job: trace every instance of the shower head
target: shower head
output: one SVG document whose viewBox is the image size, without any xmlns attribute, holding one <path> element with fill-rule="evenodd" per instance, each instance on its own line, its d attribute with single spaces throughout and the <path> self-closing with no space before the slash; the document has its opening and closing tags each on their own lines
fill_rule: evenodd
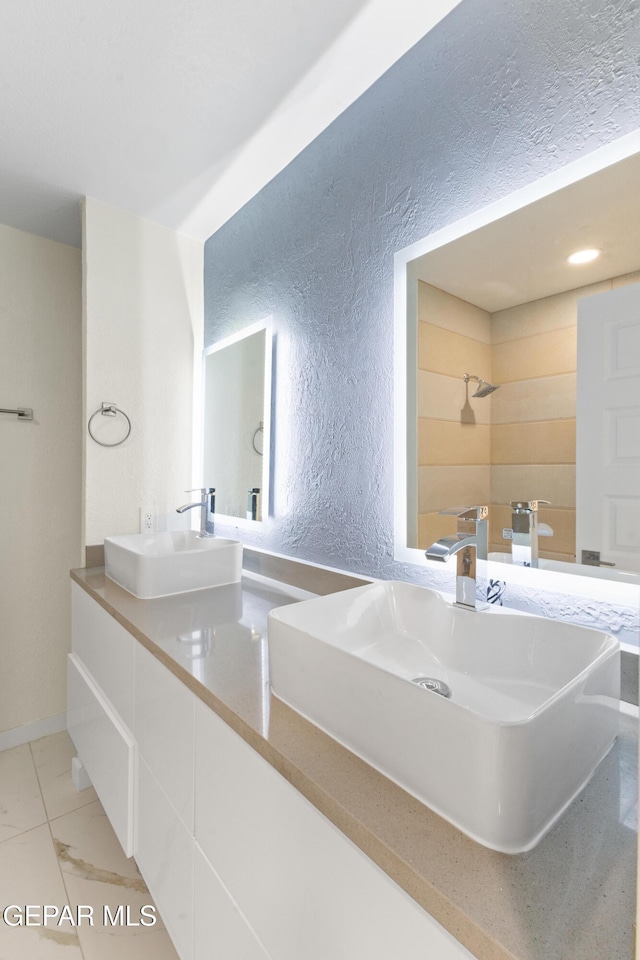
<svg viewBox="0 0 640 960">
<path fill-rule="evenodd" d="M 470 380 L 478 383 L 478 388 L 472 397 L 477 398 L 482 398 L 487 396 L 499 388 L 500 385 L 494 385 L 479 377 L 465 373 L 463 377 L 465 383 L 469 383 Z"/>
<path fill-rule="evenodd" d="M 479 384 L 478 388 L 472 396 L 479 398 L 485 397 L 499 388 L 499 385 L 494 385 L 480 378 L 478 382 Z"/>
</svg>

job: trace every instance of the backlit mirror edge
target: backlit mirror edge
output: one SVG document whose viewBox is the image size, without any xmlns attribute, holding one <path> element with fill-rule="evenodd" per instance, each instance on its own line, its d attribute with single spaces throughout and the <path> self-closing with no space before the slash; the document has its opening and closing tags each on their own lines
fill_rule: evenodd
<svg viewBox="0 0 640 960">
<path fill-rule="evenodd" d="M 263 527 L 271 509 L 270 489 L 271 459 L 272 366 L 273 361 L 273 316 L 268 316 L 214 343 L 203 349 L 201 373 L 202 381 L 202 406 L 204 405 L 206 376 L 206 362 L 209 355 L 257 333 L 265 332 L 265 357 L 263 411 L 263 452 L 261 500 L 262 504 L 262 519 L 257 521 L 215 512 L 215 520 L 239 528 L 254 529 Z M 200 444 L 204 451 L 205 433 L 204 415 L 201 414 Z M 202 482 L 215 482 L 215 478 L 204 477 Z"/>
<path fill-rule="evenodd" d="M 410 267 L 411 261 L 616 163 L 640 152 L 640 128 L 513 192 L 505 197 L 433 233 L 397 252 L 394 259 L 394 560 L 436 570 L 436 562 L 427 560 L 422 550 L 407 546 L 408 507 L 417 499 L 416 480 L 409 484 L 410 464 L 414 466 L 417 459 L 416 443 L 409 449 L 407 434 L 407 411 L 410 403 L 415 405 L 416 374 L 409 370 L 407 347 L 410 336 L 414 336 L 417 314 Z M 504 579 L 507 573 L 510 582 L 535 589 L 554 591 L 627 605 L 636 603 L 638 589 L 636 585 L 540 569 L 520 568 L 491 561 L 479 563 L 479 574 Z"/>
</svg>

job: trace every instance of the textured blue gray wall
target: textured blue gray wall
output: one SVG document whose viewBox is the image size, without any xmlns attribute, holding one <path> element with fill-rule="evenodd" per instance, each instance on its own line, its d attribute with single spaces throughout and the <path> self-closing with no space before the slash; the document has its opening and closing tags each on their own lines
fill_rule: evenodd
<svg viewBox="0 0 640 960">
<path fill-rule="evenodd" d="M 273 515 L 263 532 L 243 537 L 253 546 L 365 574 L 426 580 L 426 573 L 393 561 L 393 424 L 392 401 L 393 313 L 393 254 L 399 249 L 639 126 L 640 122 L 640 4 L 634 0 L 464 0 L 214 236 L 205 247 L 205 341 L 207 345 L 271 313 L 276 337 L 275 449 Z"/>
</svg>

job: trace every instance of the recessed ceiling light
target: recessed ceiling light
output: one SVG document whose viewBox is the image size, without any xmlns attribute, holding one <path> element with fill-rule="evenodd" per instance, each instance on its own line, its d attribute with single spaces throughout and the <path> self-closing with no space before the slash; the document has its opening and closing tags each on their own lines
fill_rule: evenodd
<svg viewBox="0 0 640 960">
<path fill-rule="evenodd" d="M 585 250 L 576 251 L 567 258 L 568 262 L 573 265 L 582 264 L 590 262 L 598 257 L 601 251 L 597 249 L 583 249 Z"/>
</svg>

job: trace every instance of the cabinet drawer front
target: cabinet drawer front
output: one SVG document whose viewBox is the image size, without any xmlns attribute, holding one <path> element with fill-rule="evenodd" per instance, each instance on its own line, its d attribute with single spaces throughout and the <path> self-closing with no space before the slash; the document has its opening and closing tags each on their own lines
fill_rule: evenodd
<svg viewBox="0 0 640 960">
<path fill-rule="evenodd" d="M 72 583 L 72 648 L 75 655 L 85 666 L 127 726 L 133 730 L 134 638 L 109 614 L 76 583 Z"/>
<path fill-rule="evenodd" d="M 177 815 L 172 805 L 142 759 L 138 756 L 138 792 L 135 855 L 136 861 L 181 960 L 193 960 L 193 854 L 194 840 Z"/>
<path fill-rule="evenodd" d="M 360 957 L 369 960 L 413 960 L 417 957 L 436 957 L 440 960 L 473 960 L 472 955 L 426 912 L 213 712 L 199 702 L 196 706 L 196 841 L 273 960 L 353 960 Z"/>
<path fill-rule="evenodd" d="M 135 657 L 135 733 L 139 753 L 173 805 L 189 832 L 193 834 L 194 721 L 194 695 L 155 657 L 140 644 L 136 644 Z"/>
<path fill-rule="evenodd" d="M 271 960 L 268 955 L 200 849 L 196 843 L 194 857 L 194 960 L 216 960 Z"/>
<path fill-rule="evenodd" d="M 72 653 L 68 660 L 68 694 L 67 727 L 78 753 L 126 855 L 130 857 L 133 853 L 133 822 L 135 750 L 133 737 L 120 720 L 112 706 L 76 657 Z"/>
</svg>

